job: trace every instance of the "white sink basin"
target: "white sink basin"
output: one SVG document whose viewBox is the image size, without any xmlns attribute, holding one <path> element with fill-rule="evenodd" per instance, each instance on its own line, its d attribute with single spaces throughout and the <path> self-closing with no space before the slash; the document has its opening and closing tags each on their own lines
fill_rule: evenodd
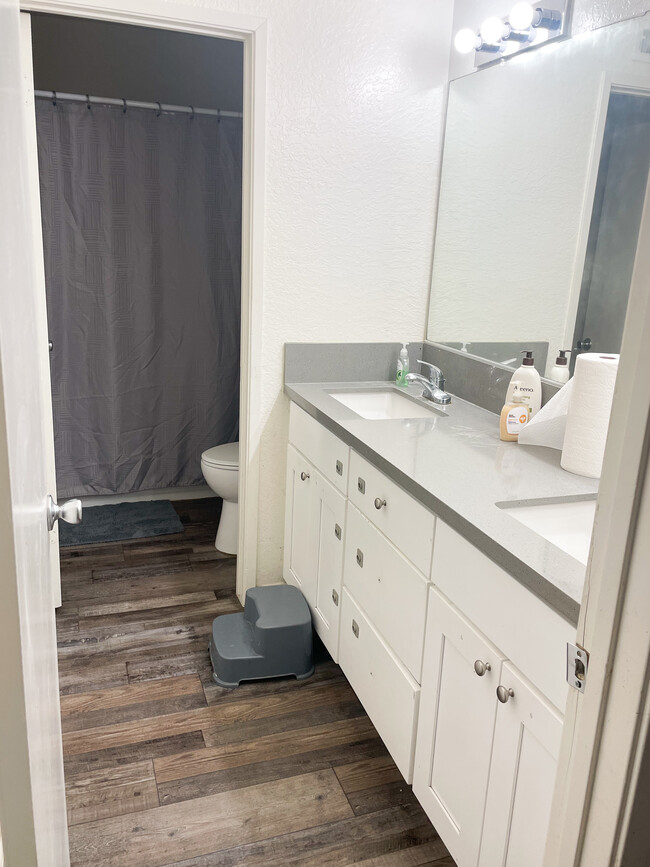
<svg viewBox="0 0 650 867">
<path fill-rule="evenodd" d="M 596 500 L 565 501 L 537 504 L 533 501 L 520 505 L 497 504 L 504 511 L 548 541 L 572 556 L 585 565 L 587 564 L 595 514 Z"/>
<path fill-rule="evenodd" d="M 394 419 L 429 418 L 436 410 L 425 407 L 408 397 L 395 390 L 388 389 L 386 390 L 377 390 L 342 392 L 329 392 L 332 397 L 365 419 L 381 420 Z"/>
</svg>

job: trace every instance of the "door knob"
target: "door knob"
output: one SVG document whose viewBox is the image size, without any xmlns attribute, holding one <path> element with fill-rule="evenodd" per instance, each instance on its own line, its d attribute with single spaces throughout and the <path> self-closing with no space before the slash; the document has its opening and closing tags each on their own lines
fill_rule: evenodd
<svg viewBox="0 0 650 867">
<path fill-rule="evenodd" d="M 80 499 L 71 499 L 65 502 L 60 506 L 55 502 L 51 495 L 48 495 L 47 506 L 48 530 L 52 530 L 56 521 L 61 519 L 70 524 L 79 524 L 82 520 L 82 503 Z"/>
<path fill-rule="evenodd" d="M 377 510 L 379 510 L 383 507 L 387 505 L 387 504 L 386 500 L 378 497 L 374 499 L 374 505 Z"/>
<path fill-rule="evenodd" d="M 304 471 L 302 471 L 300 475 L 301 480 L 304 481 L 310 478 L 310 474 Z"/>
</svg>

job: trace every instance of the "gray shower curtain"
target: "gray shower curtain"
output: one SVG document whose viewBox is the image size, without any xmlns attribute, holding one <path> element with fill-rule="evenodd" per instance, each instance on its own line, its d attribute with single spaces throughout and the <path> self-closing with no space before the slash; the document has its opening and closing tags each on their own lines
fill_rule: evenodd
<svg viewBox="0 0 650 867">
<path fill-rule="evenodd" d="M 118 493 L 201 483 L 200 454 L 208 447 L 238 439 L 241 197 L 241 119 L 170 113 L 60 102 L 38 99 L 36 109 L 49 326 L 58 494 Z"/>
</svg>

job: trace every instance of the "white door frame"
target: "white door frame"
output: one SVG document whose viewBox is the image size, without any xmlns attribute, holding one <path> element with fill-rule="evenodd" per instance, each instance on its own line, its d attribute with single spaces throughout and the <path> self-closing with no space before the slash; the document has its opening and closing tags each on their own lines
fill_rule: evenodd
<svg viewBox="0 0 650 867">
<path fill-rule="evenodd" d="M 650 383 L 646 338 L 650 331 L 650 188 L 648 184 L 630 294 L 591 549 L 576 639 L 590 652 L 588 677 L 584 694 L 569 689 L 561 753 L 544 864 L 548 867 L 609 867 L 620 863 L 650 720 L 648 686 L 650 667 Z"/>
<path fill-rule="evenodd" d="M 267 19 L 221 10 L 169 3 L 164 0 L 124 0 L 108 4 L 94 0 L 75 2 L 68 0 L 22 0 L 20 10 L 89 18 L 120 23 L 173 30 L 241 41 L 244 46 L 244 64 L 242 210 L 240 422 L 239 535 L 236 593 L 242 602 L 248 588 L 255 586 L 257 573 L 259 454 L 262 429 L 260 392 L 262 343 L 263 254 L 265 144 L 265 103 Z"/>
</svg>

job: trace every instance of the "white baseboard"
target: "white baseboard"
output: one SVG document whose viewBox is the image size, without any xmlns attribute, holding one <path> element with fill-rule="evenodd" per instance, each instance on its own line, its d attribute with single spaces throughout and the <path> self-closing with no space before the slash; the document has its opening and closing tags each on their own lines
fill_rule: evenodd
<svg viewBox="0 0 650 867">
<path fill-rule="evenodd" d="M 199 486 L 168 488 L 119 494 L 103 495 L 94 495 L 81 497 L 83 506 L 89 507 L 93 506 L 114 504 L 126 502 L 133 502 L 157 500 L 172 500 L 195 499 L 214 497 L 214 492 L 206 485 Z"/>
</svg>

